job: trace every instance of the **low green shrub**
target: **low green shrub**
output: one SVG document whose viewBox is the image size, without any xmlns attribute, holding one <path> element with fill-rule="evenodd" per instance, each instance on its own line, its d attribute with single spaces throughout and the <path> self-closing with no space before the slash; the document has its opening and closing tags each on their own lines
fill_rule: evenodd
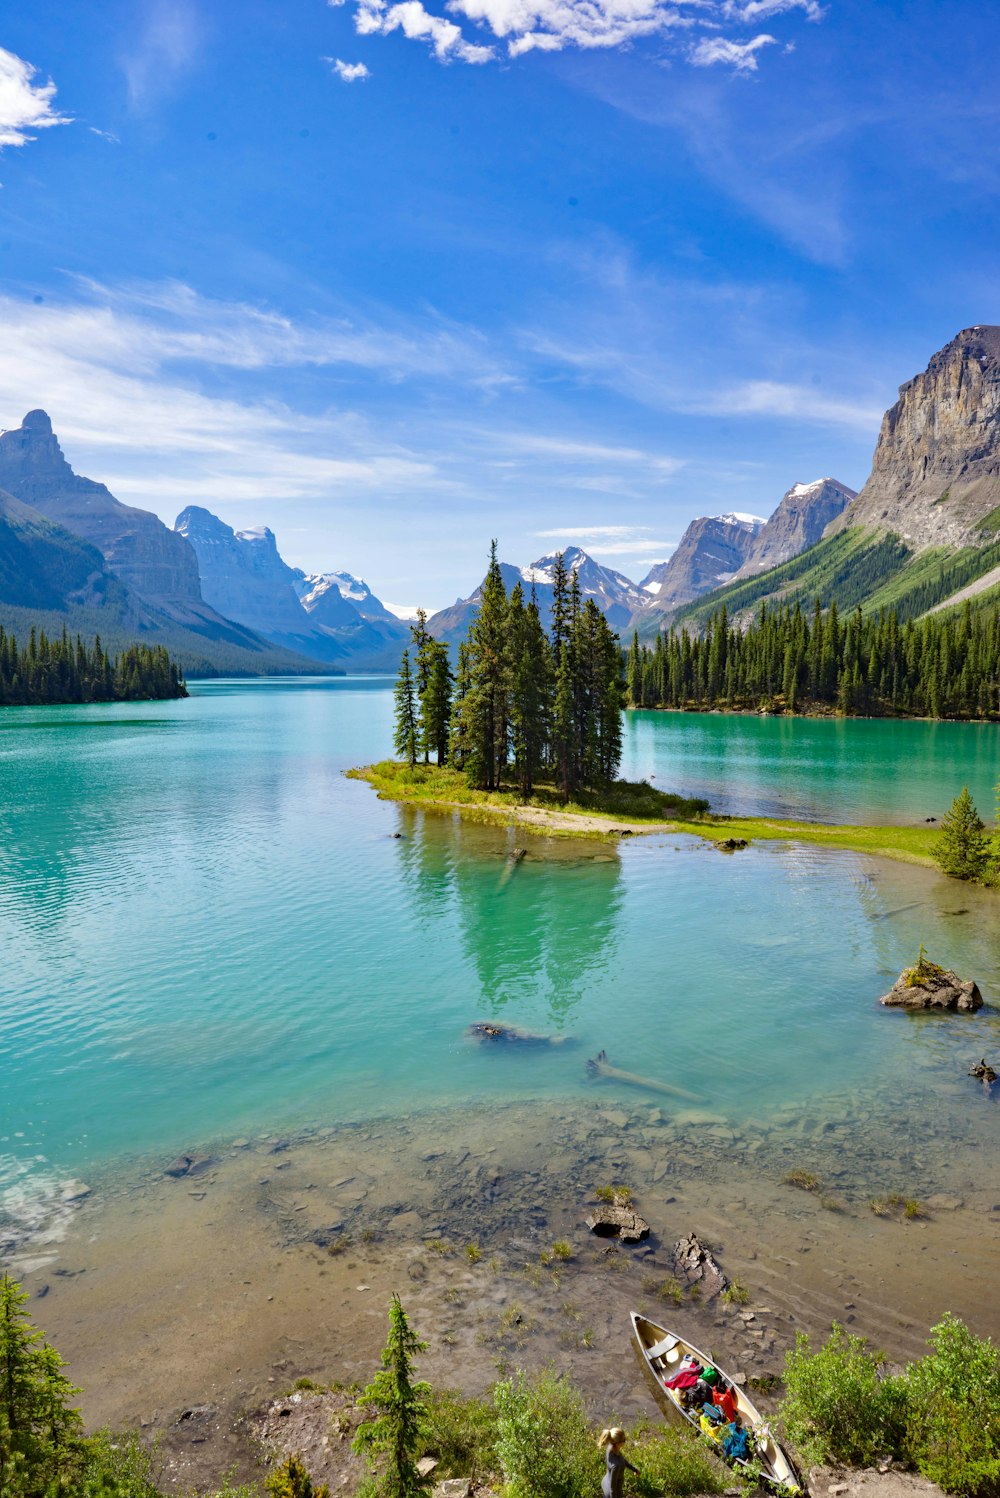
<svg viewBox="0 0 1000 1498">
<path fill-rule="evenodd" d="M 697 1494 L 719 1494 L 732 1482 L 732 1476 L 712 1455 L 704 1443 L 687 1430 L 654 1425 L 644 1422 L 631 1429 L 625 1455 L 639 1470 L 638 1477 L 629 1478 L 629 1490 L 643 1498 L 663 1498 L 664 1494 L 682 1498 Z"/>
<path fill-rule="evenodd" d="M 435 1455 L 439 1464 L 434 1477 L 468 1476 L 477 1484 L 496 1469 L 497 1461 L 495 1450 L 497 1417 L 493 1402 L 488 1398 L 467 1397 L 452 1389 L 433 1390 L 428 1401 L 428 1423 L 421 1455 Z"/>
<path fill-rule="evenodd" d="M 84 1442 L 84 1458 L 82 1474 L 82 1489 L 87 1498 L 140 1498 L 159 1498 L 154 1472 L 154 1455 L 149 1452 L 134 1431 L 118 1435 L 104 1428 Z"/>
<path fill-rule="evenodd" d="M 836 1322 L 824 1346 L 814 1354 L 808 1335 L 798 1332 L 795 1349 L 786 1354 L 785 1372 L 786 1396 L 781 1407 L 781 1417 L 790 1440 L 810 1465 L 834 1461 L 857 1466 L 869 1465 L 886 1455 L 897 1456 L 904 1452 L 909 1401 L 907 1380 L 900 1378 L 879 1379 L 879 1359 L 863 1337 L 848 1334 Z"/>
<path fill-rule="evenodd" d="M 496 1414 L 496 1454 L 509 1498 L 592 1498 L 600 1486 L 604 1464 L 578 1390 L 565 1378 L 549 1370 L 530 1378 L 520 1371 L 512 1379 L 502 1379 L 494 1386 L 494 1403 Z"/>
<path fill-rule="evenodd" d="M 949 1492 L 970 1496 L 1000 1491 L 1000 1350 L 988 1339 L 979 1339 L 960 1319 L 948 1314 L 930 1330 L 931 1352 L 908 1369 L 911 1410 L 908 1433 L 909 1455 L 922 1474 Z"/>
</svg>

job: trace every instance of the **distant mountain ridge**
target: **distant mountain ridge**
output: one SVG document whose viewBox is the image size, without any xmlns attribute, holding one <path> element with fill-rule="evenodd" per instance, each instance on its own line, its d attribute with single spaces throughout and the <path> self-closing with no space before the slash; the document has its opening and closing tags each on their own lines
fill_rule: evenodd
<svg viewBox="0 0 1000 1498">
<path fill-rule="evenodd" d="M 174 534 L 154 514 L 121 504 L 104 485 L 76 475 L 64 456 L 45 411 L 31 410 L 20 427 L 0 432 L 0 488 L 5 492 L 0 507 L 0 623 L 9 631 L 24 633 L 32 627 L 92 637 L 97 633 L 116 650 L 133 641 L 165 645 L 188 674 L 250 674 L 303 671 L 306 662 L 213 610 L 202 597 L 195 554 L 183 537 Z"/>
<path fill-rule="evenodd" d="M 592 598 L 615 630 L 620 631 L 625 628 L 637 610 L 643 606 L 644 598 L 640 588 L 623 574 L 599 564 L 581 548 L 572 545 L 563 552 L 564 564 L 569 572 L 576 571 L 582 599 Z M 524 567 L 501 562 L 500 569 L 508 595 L 518 583 L 528 598 L 534 590 L 543 627 L 549 629 L 554 591 L 552 582 L 556 553 L 551 553 Z M 482 586 L 481 582 L 471 595 L 436 613 L 428 620 L 428 630 L 434 637 L 454 646 L 464 639 L 480 600 Z"/>
<path fill-rule="evenodd" d="M 715 516 L 697 517 L 689 523 L 671 557 L 653 569 L 643 581 L 642 587 L 647 596 L 643 602 L 643 607 L 666 614 L 730 580 L 745 560 L 755 539 L 765 524 L 765 518 L 738 512 L 728 512 Z"/>
<path fill-rule="evenodd" d="M 791 559 L 819 540 L 827 527 L 857 496 L 857 492 L 830 477 L 807 483 L 796 483 L 784 495 L 777 508 L 754 539 L 742 564 L 735 574 L 735 579 L 750 576 Z"/>
<path fill-rule="evenodd" d="M 395 670 L 409 631 L 364 584 L 345 571 L 308 575 L 282 560 L 273 531 L 267 526 L 237 531 L 202 506 L 188 506 L 177 518 L 174 529 L 193 546 L 205 596 L 214 607 L 256 631 L 273 643 L 314 661 L 357 670 Z"/>
<path fill-rule="evenodd" d="M 891 607 L 905 619 L 963 602 L 1000 605 L 1000 326 L 979 325 L 961 332 L 930 358 L 926 370 L 901 385 L 898 400 L 883 417 L 869 478 L 857 496 L 829 521 L 820 540 L 796 557 L 753 575 L 745 575 L 677 612 L 676 622 L 699 630 L 722 603 L 737 623 L 767 602 L 812 606 L 815 600 L 870 612 Z"/>
</svg>

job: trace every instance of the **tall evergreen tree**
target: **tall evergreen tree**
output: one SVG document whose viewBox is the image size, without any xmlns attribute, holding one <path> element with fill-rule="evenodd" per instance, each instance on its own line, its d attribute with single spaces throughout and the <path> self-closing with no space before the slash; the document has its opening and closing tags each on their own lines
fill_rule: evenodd
<svg viewBox="0 0 1000 1498">
<path fill-rule="evenodd" d="M 427 1399 L 431 1385 L 413 1380 L 413 1360 L 427 1345 L 412 1331 L 398 1295 L 394 1294 L 389 1309 L 389 1335 L 381 1354 L 382 1368 L 359 1396 L 358 1404 L 374 1412 L 375 1418 L 359 1425 L 353 1445 L 354 1451 L 367 1455 L 376 1474 L 376 1488 L 381 1498 L 422 1498 L 430 1485 L 430 1478 L 421 1474 L 417 1466 L 417 1452 L 428 1423 Z"/>
<path fill-rule="evenodd" d="M 74 1492 L 82 1458 L 82 1421 L 70 1402 L 78 1392 L 62 1372 L 62 1360 L 35 1329 L 23 1307 L 29 1297 L 5 1274 L 0 1282 L 0 1493 L 5 1498 L 49 1498 Z"/>
<path fill-rule="evenodd" d="M 541 622 L 534 590 L 527 606 L 523 605 L 521 588 L 519 583 L 512 592 L 510 603 L 512 671 L 511 718 L 514 765 L 523 800 L 530 798 L 536 780 L 544 768 L 551 718 L 551 653 Z"/>
<path fill-rule="evenodd" d="M 451 725 L 453 680 L 447 648 L 443 643 L 429 638 L 430 643 L 427 649 L 429 660 L 426 685 L 420 701 L 420 738 L 427 762 L 428 751 L 433 751 L 440 766 L 447 762 Z"/>
<path fill-rule="evenodd" d="M 424 763 L 428 763 L 430 750 L 435 746 L 427 731 L 428 727 L 426 705 L 427 694 L 430 686 L 436 642 L 427 631 L 427 615 L 424 609 L 418 608 L 415 621 L 410 628 L 414 652 L 413 671 L 416 694 L 419 727 L 418 746 L 423 755 Z"/>
<path fill-rule="evenodd" d="M 403 654 L 394 693 L 395 717 L 394 743 L 396 751 L 412 768 L 416 763 L 418 751 L 419 727 L 414 681 L 410 663 L 409 649 L 405 649 Z"/>
<path fill-rule="evenodd" d="M 470 665 L 470 686 L 463 708 L 468 736 L 466 771 L 471 784 L 492 791 L 500 787 L 508 758 L 509 736 L 510 646 L 508 628 L 508 600 L 496 554 L 496 540 L 491 543 L 490 561 L 480 596 L 480 603 L 469 629 Z"/>
</svg>

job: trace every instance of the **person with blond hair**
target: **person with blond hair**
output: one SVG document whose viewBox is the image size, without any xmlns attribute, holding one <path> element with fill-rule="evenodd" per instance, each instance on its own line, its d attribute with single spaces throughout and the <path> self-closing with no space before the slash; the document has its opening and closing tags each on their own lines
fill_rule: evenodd
<svg viewBox="0 0 1000 1498">
<path fill-rule="evenodd" d="M 602 1430 L 597 1444 L 606 1451 L 606 1472 L 602 1482 L 602 1498 L 622 1498 L 625 1468 L 637 1474 L 639 1470 L 624 1458 L 623 1449 L 626 1439 L 626 1432 L 618 1426 Z"/>
</svg>

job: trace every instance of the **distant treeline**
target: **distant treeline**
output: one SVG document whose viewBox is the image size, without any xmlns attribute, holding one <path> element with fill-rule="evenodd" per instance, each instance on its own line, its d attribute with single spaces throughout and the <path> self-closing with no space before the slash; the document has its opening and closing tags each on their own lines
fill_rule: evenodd
<svg viewBox="0 0 1000 1498">
<path fill-rule="evenodd" d="M 97 636 L 92 645 L 86 645 L 78 635 L 73 643 L 64 630 L 61 637 L 51 641 L 44 631 L 37 634 L 32 628 L 27 645 L 23 647 L 0 627 L 0 706 L 171 699 L 188 695 L 178 667 L 163 646 L 130 645 L 115 658 L 109 657 Z"/>
<path fill-rule="evenodd" d="M 625 661 L 629 703 L 641 707 L 751 709 L 793 712 L 832 710 L 848 715 L 976 718 L 997 717 L 1000 688 L 1000 610 L 963 611 L 902 622 L 895 610 L 864 616 L 859 609 L 843 620 L 834 603 L 825 614 L 817 600 L 811 619 L 799 606 L 763 607 L 745 631 L 731 626 L 724 606 L 712 616 L 703 636 L 673 630 L 658 637 L 655 647 L 641 647 L 635 636 Z"/>
</svg>

